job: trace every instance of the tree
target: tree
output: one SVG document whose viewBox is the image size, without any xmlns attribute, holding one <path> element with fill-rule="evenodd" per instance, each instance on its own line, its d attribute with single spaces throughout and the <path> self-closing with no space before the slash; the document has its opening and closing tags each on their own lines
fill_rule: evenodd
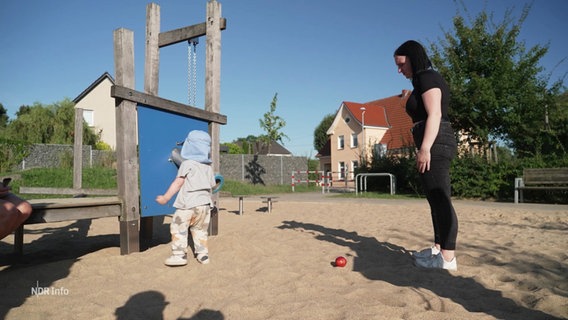
<svg viewBox="0 0 568 320">
<path fill-rule="evenodd" d="M 2 103 L 0 103 L 0 128 L 4 128 L 7 126 L 9 118 L 7 114 L 7 110 L 4 107 Z"/>
<path fill-rule="evenodd" d="M 228 151 L 228 154 L 242 154 L 244 153 L 243 148 L 241 148 L 238 144 L 234 143 L 223 143 L 220 145 L 227 147 Z"/>
<path fill-rule="evenodd" d="M 327 130 L 329 129 L 333 122 L 335 118 L 335 114 L 327 114 L 322 120 L 319 125 L 315 128 L 314 132 L 314 136 L 313 145 L 315 150 L 320 151 L 324 147 L 327 142 L 329 138 L 327 134 Z"/>
<path fill-rule="evenodd" d="M 450 116 L 455 127 L 469 134 L 470 140 L 477 140 L 484 146 L 490 141 L 498 139 L 505 142 L 519 155 L 533 155 L 543 152 L 542 148 L 549 144 L 543 141 L 551 138 L 542 132 L 546 127 L 544 120 L 548 107 L 549 117 L 552 109 L 556 110 L 554 99 L 562 85 L 562 78 L 549 87 L 549 76 L 543 76 L 539 62 L 548 51 L 549 45 L 538 45 L 526 50 L 524 41 L 517 40 L 522 25 L 530 10 L 530 6 L 526 5 L 518 21 L 512 21 L 512 10 L 507 10 L 503 22 L 494 23 L 492 15 L 484 11 L 467 23 L 462 16 L 456 15 L 453 20 L 454 33 L 445 30 L 443 40 L 438 44 L 431 44 L 432 62 L 449 83 L 452 96 Z"/>
<path fill-rule="evenodd" d="M 74 138 L 74 133 L 75 111 L 73 102 L 68 99 L 64 99 L 63 101 L 47 106 L 37 103 L 32 106 L 21 106 L 17 114 L 17 118 L 9 123 L 6 129 L 5 136 L 7 139 L 29 143 L 49 144 L 73 144 Z M 98 142 L 99 138 L 87 124 L 83 120 L 83 143 L 86 145 L 94 145 Z"/>
<path fill-rule="evenodd" d="M 267 133 L 259 138 L 265 144 L 268 149 L 268 153 L 270 153 L 272 141 L 277 141 L 283 143 L 283 138 L 289 138 L 281 130 L 286 124 L 285 120 L 279 116 L 275 115 L 277 100 L 277 94 L 276 92 L 270 105 L 270 111 L 264 114 L 262 119 L 259 119 L 260 125 L 262 129 Z"/>
<path fill-rule="evenodd" d="M 53 119 L 54 115 L 51 108 L 45 107 L 38 103 L 34 103 L 34 105 L 30 107 L 20 107 L 20 111 L 26 110 L 22 112 L 18 112 L 17 117 L 7 126 L 7 137 L 12 140 L 21 141 L 28 143 L 37 143 L 42 144 L 51 143 L 50 139 L 53 134 Z"/>
</svg>

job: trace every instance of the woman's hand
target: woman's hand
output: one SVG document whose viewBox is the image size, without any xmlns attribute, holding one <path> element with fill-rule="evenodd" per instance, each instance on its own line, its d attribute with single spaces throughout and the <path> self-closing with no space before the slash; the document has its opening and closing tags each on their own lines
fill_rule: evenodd
<svg viewBox="0 0 568 320">
<path fill-rule="evenodd" d="M 417 164 L 417 168 L 420 174 L 430 170 L 430 168 L 431 154 L 429 150 L 419 150 L 416 157 Z"/>
</svg>

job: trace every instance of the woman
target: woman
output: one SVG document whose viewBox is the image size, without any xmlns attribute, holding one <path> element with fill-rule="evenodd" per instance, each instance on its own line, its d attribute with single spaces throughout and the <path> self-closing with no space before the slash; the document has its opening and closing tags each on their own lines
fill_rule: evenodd
<svg viewBox="0 0 568 320">
<path fill-rule="evenodd" d="M 418 151 L 416 157 L 418 170 L 430 208 L 434 230 L 434 245 L 414 254 L 415 264 L 420 267 L 453 270 L 457 270 L 457 262 L 455 256 L 455 251 L 458 228 L 457 217 L 451 202 L 450 165 L 456 153 L 457 147 L 455 136 L 448 117 L 450 94 L 448 85 L 439 73 L 434 70 L 423 46 L 416 41 L 410 40 L 401 45 L 394 53 L 394 59 L 399 72 L 412 81 L 413 91 L 406 103 L 406 111 L 412 119 L 414 125 L 412 130 L 414 141 Z"/>
<path fill-rule="evenodd" d="M 26 201 L 11 193 L 11 188 L 5 182 L 0 182 L 0 240 L 7 236 L 17 229 L 30 215 L 32 211 L 31 205 Z M 7 182 L 7 179 L 3 180 Z"/>
</svg>

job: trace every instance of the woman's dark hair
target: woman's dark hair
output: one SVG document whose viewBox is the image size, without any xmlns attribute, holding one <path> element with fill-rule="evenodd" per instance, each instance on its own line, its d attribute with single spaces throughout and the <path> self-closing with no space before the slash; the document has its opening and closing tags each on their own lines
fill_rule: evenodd
<svg viewBox="0 0 568 320">
<path fill-rule="evenodd" d="M 394 55 L 397 56 L 405 56 L 410 59 L 411 66 L 414 77 L 418 72 L 431 68 L 432 66 L 431 62 L 424 48 L 421 44 L 416 41 L 412 40 L 408 40 L 395 50 Z"/>
</svg>

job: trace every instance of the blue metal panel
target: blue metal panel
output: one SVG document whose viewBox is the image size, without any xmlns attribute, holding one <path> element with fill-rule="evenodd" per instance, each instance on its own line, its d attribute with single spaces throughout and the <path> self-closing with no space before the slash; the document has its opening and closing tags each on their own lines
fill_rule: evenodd
<svg viewBox="0 0 568 320">
<path fill-rule="evenodd" d="M 183 142 L 191 130 L 202 130 L 208 133 L 208 122 L 203 120 L 155 109 L 139 103 L 138 108 L 138 128 L 139 150 L 140 174 L 141 216 L 145 217 L 172 214 L 176 210 L 172 207 L 175 197 L 166 205 L 160 205 L 155 200 L 156 196 L 165 193 L 177 174 L 177 167 L 173 162 L 169 161 L 172 150 L 178 146 L 177 144 Z"/>
</svg>

